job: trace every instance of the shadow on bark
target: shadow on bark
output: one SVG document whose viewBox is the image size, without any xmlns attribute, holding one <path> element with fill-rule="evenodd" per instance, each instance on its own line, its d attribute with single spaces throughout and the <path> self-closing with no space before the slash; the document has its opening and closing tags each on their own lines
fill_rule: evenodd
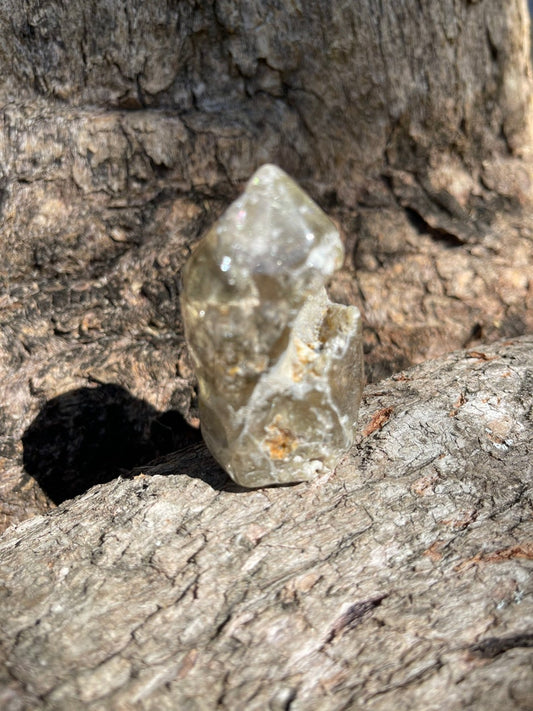
<svg viewBox="0 0 533 711">
<path fill-rule="evenodd" d="M 25 469 L 37 482 L 54 503 L 58 504 L 86 491 L 91 487 L 111 480 L 117 476 L 129 472 L 132 468 L 199 441 L 201 437 L 199 431 L 189 426 L 178 411 L 160 412 L 144 401 L 134 397 L 122 387 L 112 384 L 105 384 L 97 387 L 77 389 L 49 400 L 23 435 L 23 457 Z"/>
</svg>

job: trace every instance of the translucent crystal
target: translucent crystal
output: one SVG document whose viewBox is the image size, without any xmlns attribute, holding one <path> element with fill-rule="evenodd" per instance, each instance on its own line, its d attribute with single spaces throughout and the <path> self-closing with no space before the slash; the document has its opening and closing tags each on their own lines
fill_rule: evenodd
<svg viewBox="0 0 533 711">
<path fill-rule="evenodd" d="M 235 201 L 201 241 L 184 267 L 181 303 L 186 336 L 198 378 L 200 418 L 203 437 L 212 454 L 239 485 L 253 487 L 306 480 L 333 468 L 340 455 L 351 446 L 362 388 L 363 374 L 360 314 L 355 307 L 330 303 L 325 290 L 326 280 L 342 265 L 344 250 L 335 225 L 294 181 L 275 165 L 264 165 L 253 175 L 240 198 Z"/>
</svg>

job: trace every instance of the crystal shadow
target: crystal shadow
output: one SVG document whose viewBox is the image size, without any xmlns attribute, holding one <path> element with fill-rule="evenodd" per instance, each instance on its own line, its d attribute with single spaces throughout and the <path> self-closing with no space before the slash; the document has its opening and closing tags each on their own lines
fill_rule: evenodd
<svg viewBox="0 0 533 711">
<path fill-rule="evenodd" d="M 160 412 L 144 401 L 133 396 L 122 387 L 114 384 L 104 384 L 93 388 L 87 387 L 70 391 L 48 401 L 23 435 L 23 461 L 26 472 L 36 480 L 50 499 L 57 504 L 85 492 L 91 487 L 111 480 L 119 475 L 125 475 L 133 468 L 201 440 L 200 432 L 188 425 L 179 412 L 172 410 Z"/>
</svg>

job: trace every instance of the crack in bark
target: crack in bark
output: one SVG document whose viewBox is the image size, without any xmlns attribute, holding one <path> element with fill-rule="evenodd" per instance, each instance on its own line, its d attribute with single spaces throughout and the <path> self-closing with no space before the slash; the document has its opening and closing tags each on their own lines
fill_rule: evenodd
<svg viewBox="0 0 533 711">
<path fill-rule="evenodd" d="M 510 650 L 518 648 L 529 648 L 533 647 L 533 633 L 519 633 L 521 634 L 512 635 L 505 637 L 492 637 L 486 638 L 467 648 L 471 653 L 484 659 L 493 659 L 505 653 Z"/>
<path fill-rule="evenodd" d="M 374 610 L 381 605 L 381 602 L 389 596 L 389 593 L 385 593 L 378 596 L 351 604 L 339 618 L 333 624 L 326 638 L 323 646 L 329 645 L 338 637 L 356 628 L 374 614 Z"/>
</svg>

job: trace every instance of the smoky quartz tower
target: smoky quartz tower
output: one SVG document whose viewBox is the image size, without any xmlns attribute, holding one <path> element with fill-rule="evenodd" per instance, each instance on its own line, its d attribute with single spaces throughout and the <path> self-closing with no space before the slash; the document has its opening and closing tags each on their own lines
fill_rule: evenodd
<svg viewBox="0 0 533 711">
<path fill-rule="evenodd" d="M 351 446 L 363 382 L 363 369 L 360 312 L 354 307 L 330 303 L 324 285 L 343 260 L 343 247 L 334 224 L 293 180 L 275 165 L 264 165 L 253 175 L 241 197 L 234 202 L 200 242 L 183 269 L 181 303 L 186 337 L 198 377 L 200 418 L 203 437 L 212 454 L 239 485 L 253 487 L 308 480 L 333 468 L 340 455 Z"/>
</svg>

